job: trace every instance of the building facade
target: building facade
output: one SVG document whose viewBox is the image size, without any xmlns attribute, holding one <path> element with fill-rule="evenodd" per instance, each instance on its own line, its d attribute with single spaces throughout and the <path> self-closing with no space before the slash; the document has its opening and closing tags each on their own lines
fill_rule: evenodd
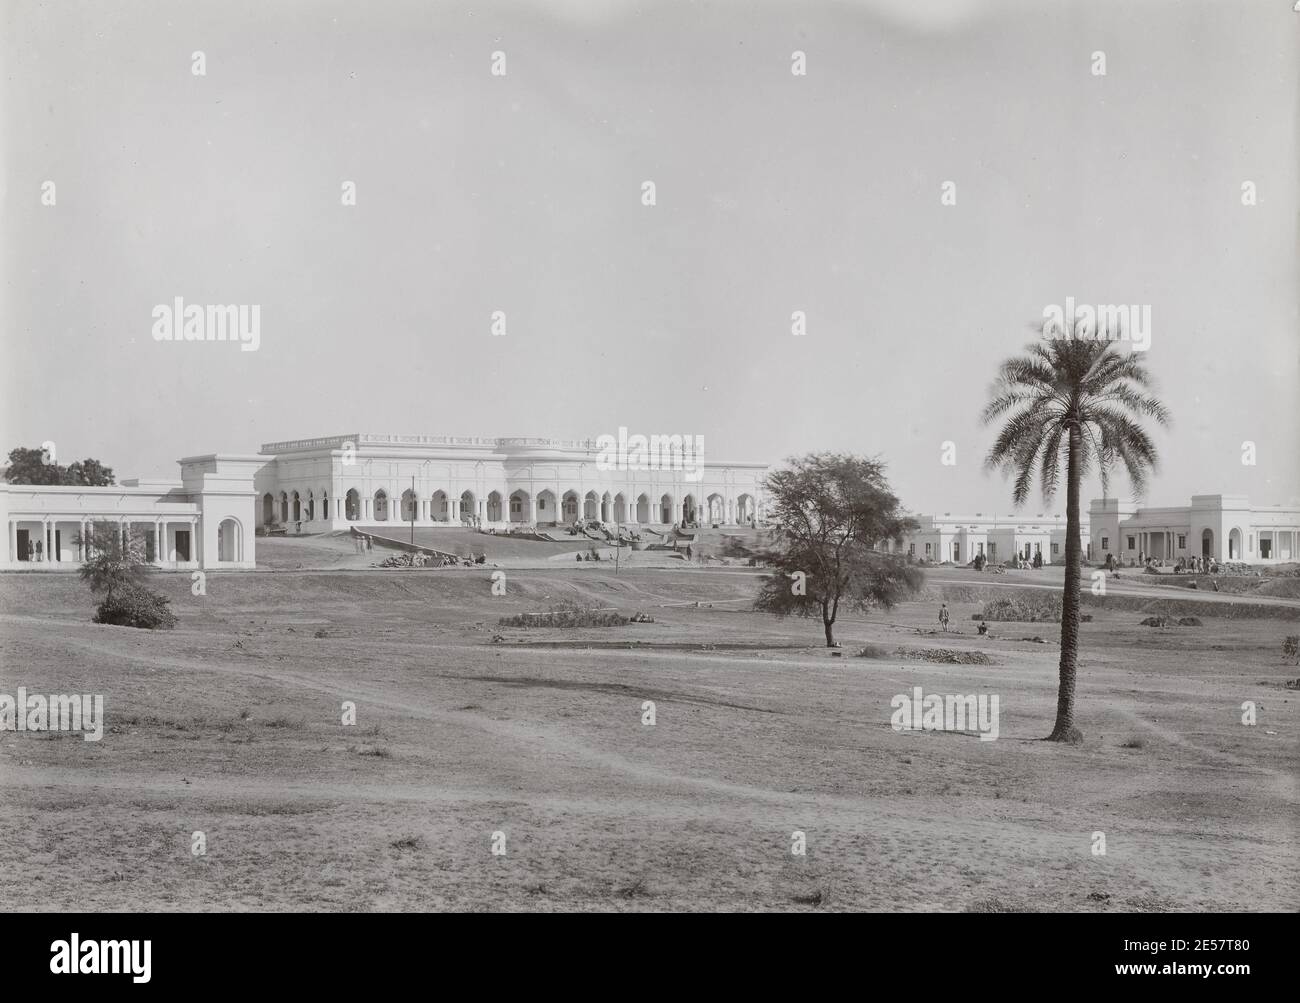
<svg viewBox="0 0 1300 1003">
<path fill-rule="evenodd" d="M 1300 508 L 1252 506 L 1247 497 L 1230 495 L 1195 495 L 1188 506 L 1144 507 L 1129 499 L 1094 499 L 1081 519 L 1080 542 L 1084 560 L 1102 564 L 1109 554 L 1126 566 L 1150 559 L 1169 565 L 1195 558 L 1265 565 L 1300 560 Z M 1041 552 L 1044 564 L 1065 562 L 1066 521 L 1063 514 L 1033 516 L 944 515 L 912 515 L 921 526 L 900 543 L 882 544 L 881 550 L 910 554 L 919 560 L 968 564 L 982 553 L 990 562 L 1029 560 Z"/>
<path fill-rule="evenodd" d="M 360 434 L 268 443 L 256 455 L 216 454 L 180 459 L 181 477 L 178 481 L 127 481 L 112 487 L 60 487 L 0 484 L 0 516 L 8 525 L 9 541 L 3 566 L 34 570 L 75 569 L 84 556 L 89 525 L 106 521 L 144 534 L 148 562 L 164 568 L 254 568 L 257 530 L 283 529 L 295 533 L 319 533 L 366 527 L 377 532 L 409 526 L 498 530 L 566 526 L 580 518 L 636 527 L 681 524 L 752 525 L 762 518 L 766 463 L 711 461 L 693 468 L 607 469 L 596 440 Z"/>
<path fill-rule="evenodd" d="M 1128 500 L 1094 499 L 1089 510 L 1090 535 L 1093 552 L 1101 562 L 1110 553 L 1125 564 L 1148 557 L 1174 564 L 1180 559 L 1199 558 L 1255 564 L 1272 564 L 1292 561 L 1300 557 L 1300 507 L 1254 507 L 1244 495 L 1195 495 L 1189 506 L 1143 508 Z"/>
<path fill-rule="evenodd" d="M 1028 516 L 1012 514 L 1001 516 L 991 514 L 957 515 L 946 513 L 942 515 L 911 515 L 920 527 L 898 543 L 890 542 L 881 547 L 888 552 L 907 554 L 919 560 L 966 565 L 982 555 L 991 563 L 1023 560 L 1032 562 L 1036 555 L 1041 555 L 1043 564 L 1063 563 L 1065 559 L 1066 522 L 1063 514 Z M 1080 539 L 1087 560 L 1088 525 L 1085 519 L 1081 528 Z"/>
</svg>

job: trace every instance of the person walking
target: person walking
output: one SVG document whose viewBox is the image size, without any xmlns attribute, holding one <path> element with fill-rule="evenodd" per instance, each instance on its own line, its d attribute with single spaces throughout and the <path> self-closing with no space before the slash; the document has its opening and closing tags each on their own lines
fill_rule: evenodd
<svg viewBox="0 0 1300 1003">
<path fill-rule="evenodd" d="M 946 603 L 942 603 L 939 613 L 939 621 L 944 631 L 948 631 L 949 613 Z"/>
</svg>

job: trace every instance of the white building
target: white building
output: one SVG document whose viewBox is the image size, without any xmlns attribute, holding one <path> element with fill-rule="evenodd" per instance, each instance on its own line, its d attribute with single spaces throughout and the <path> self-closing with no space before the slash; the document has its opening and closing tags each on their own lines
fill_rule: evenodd
<svg viewBox="0 0 1300 1003">
<path fill-rule="evenodd" d="M 1063 563 L 1065 558 L 1066 525 L 1064 514 L 1028 516 L 1013 514 L 1002 516 L 991 514 L 957 515 L 946 513 L 942 515 L 911 515 L 920 528 L 905 537 L 901 544 L 888 543 L 882 549 L 891 552 L 909 554 L 917 559 L 940 563 L 968 564 L 981 554 L 989 561 L 999 563 L 1021 559 L 1031 561 L 1040 553 L 1044 564 Z M 1088 527 L 1086 519 L 1081 528 L 1081 545 L 1086 548 Z"/>
<path fill-rule="evenodd" d="M 1244 495 L 1194 495 L 1190 506 L 1143 508 L 1128 500 L 1098 499 L 1091 502 L 1089 516 L 1092 551 L 1101 562 L 1109 552 L 1125 564 L 1145 557 L 1174 563 L 1180 558 L 1201 557 L 1254 564 L 1286 563 L 1300 558 L 1300 508 L 1253 507 Z"/>
<path fill-rule="evenodd" d="M 1128 499 L 1094 499 L 1081 520 L 1081 546 L 1084 560 L 1102 564 L 1109 553 L 1126 566 L 1150 558 L 1170 565 L 1193 556 L 1259 565 L 1300 560 L 1300 508 L 1253 507 L 1243 495 L 1195 495 L 1189 506 L 1143 507 Z M 1041 552 L 1044 564 L 1065 562 L 1065 515 L 957 515 L 912 515 L 921 527 L 898 544 L 887 544 L 880 549 L 911 554 L 919 560 L 968 564 L 982 553 L 992 562 L 1032 558 Z"/>
<path fill-rule="evenodd" d="M 686 522 L 746 526 L 761 518 L 766 463 L 714 461 L 665 469 L 603 469 L 596 440 L 358 434 L 266 444 L 254 455 L 217 454 L 182 459 L 179 482 L 125 481 L 122 485 L 102 488 L 0 485 L 0 516 L 8 524 L 9 542 L 3 566 L 48 570 L 74 569 L 83 556 L 79 542 L 90 523 L 106 520 L 144 532 L 150 561 L 163 568 L 250 568 L 255 566 L 255 532 L 259 526 L 313 534 L 364 526 L 379 532 L 406 526 L 498 529 L 567 525 L 580 518 L 627 525 L 656 526 Z"/>
</svg>

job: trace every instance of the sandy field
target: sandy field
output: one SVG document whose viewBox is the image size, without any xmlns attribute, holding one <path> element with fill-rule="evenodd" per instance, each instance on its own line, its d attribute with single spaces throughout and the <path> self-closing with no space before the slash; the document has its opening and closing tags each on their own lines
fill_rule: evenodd
<svg viewBox="0 0 1300 1003">
<path fill-rule="evenodd" d="M 961 569 L 934 576 L 924 600 L 839 624 L 842 657 L 822 649 L 819 622 L 776 620 L 748 609 L 759 579 L 745 569 L 570 566 L 508 569 L 505 596 L 491 595 L 491 568 L 373 572 L 358 558 L 308 554 L 320 544 L 275 542 L 265 571 L 208 574 L 206 597 L 191 596 L 188 574 L 155 575 L 181 620 L 177 630 L 155 633 L 93 624 L 90 592 L 71 575 L 0 574 L 0 693 L 103 693 L 107 726 L 102 742 L 60 733 L 0 733 L 0 883 L 5 910 L 505 910 L 1295 911 L 1300 905 L 1299 692 L 1284 687 L 1300 670 L 1281 659 L 1282 638 L 1300 630 L 1296 605 L 1261 616 L 1216 616 L 1216 602 L 1197 597 L 1202 627 L 1143 628 L 1142 597 L 1118 596 L 1092 606 L 1082 634 L 1078 706 L 1086 741 L 1075 748 L 1044 743 L 1056 706 L 1057 625 L 994 622 L 991 637 L 977 637 L 970 616 L 997 590 Z M 891 728 L 891 698 L 919 686 L 928 693 L 999 695 L 1000 738 Z M 497 627 L 498 617 L 551 608 L 565 597 L 657 621 L 582 629 Z M 935 663 L 914 656 L 931 648 L 986 653 L 989 665 Z M 949 634 L 932 634 L 941 596 L 954 610 Z M 1242 702 L 1256 704 L 1258 725 L 1242 725 Z M 356 703 L 356 725 L 341 724 L 343 702 Z M 794 832 L 805 833 L 806 855 L 791 854 Z M 643 702 L 654 702 L 655 724 L 642 724 Z M 206 853 L 193 854 L 193 833 L 204 833 Z M 853 657 L 867 643 L 884 657 Z"/>
</svg>

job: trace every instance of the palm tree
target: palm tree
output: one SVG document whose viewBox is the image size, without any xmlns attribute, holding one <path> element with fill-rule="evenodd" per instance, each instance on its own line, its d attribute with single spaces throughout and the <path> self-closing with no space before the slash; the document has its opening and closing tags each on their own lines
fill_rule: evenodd
<svg viewBox="0 0 1300 1003">
<path fill-rule="evenodd" d="M 1105 494 L 1109 481 L 1109 468 L 1118 460 L 1124 464 L 1134 495 L 1144 495 L 1148 473 L 1157 470 L 1157 457 L 1153 442 L 1137 419 L 1145 416 L 1167 426 L 1169 417 L 1166 407 L 1149 393 L 1153 380 L 1137 354 L 1121 355 L 1103 331 L 1094 339 L 1076 330 L 1076 337 L 1058 337 L 1029 345 L 1026 355 L 1004 361 L 981 418 L 986 425 L 1007 416 L 986 459 L 986 468 L 1015 474 L 1014 501 L 1018 507 L 1028 498 L 1036 467 L 1045 501 L 1056 493 L 1064 454 L 1067 486 L 1067 528 L 1057 715 L 1049 741 L 1078 742 L 1083 735 L 1073 722 L 1081 591 L 1080 495 L 1083 476 L 1096 467 Z"/>
</svg>

